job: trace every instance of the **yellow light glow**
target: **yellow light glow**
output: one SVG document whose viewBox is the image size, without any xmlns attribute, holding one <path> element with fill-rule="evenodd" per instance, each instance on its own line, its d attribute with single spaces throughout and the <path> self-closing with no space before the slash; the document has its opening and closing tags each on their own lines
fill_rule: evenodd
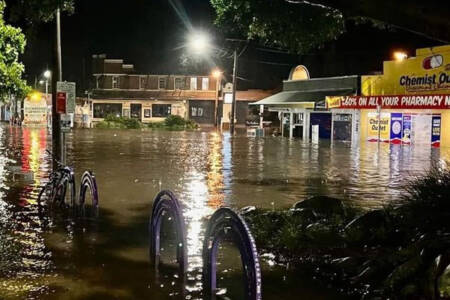
<svg viewBox="0 0 450 300">
<path fill-rule="evenodd" d="M 35 101 L 37 102 L 41 100 L 42 98 L 42 93 L 41 93 L 37 91 L 35 91 L 31 92 L 28 96 L 28 97 L 31 101 Z"/>
<path fill-rule="evenodd" d="M 214 78 L 218 78 L 222 76 L 222 72 L 218 69 L 216 69 L 212 71 L 212 75 Z"/>
<path fill-rule="evenodd" d="M 399 51 L 395 51 L 393 55 L 395 60 L 400 61 L 402 61 L 408 57 L 408 56 L 405 52 Z"/>
</svg>

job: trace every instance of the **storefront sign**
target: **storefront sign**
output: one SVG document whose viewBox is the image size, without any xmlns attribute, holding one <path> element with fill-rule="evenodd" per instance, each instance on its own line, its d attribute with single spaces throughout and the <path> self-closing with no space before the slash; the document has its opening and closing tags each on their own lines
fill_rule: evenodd
<svg viewBox="0 0 450 300">
<path fill-rule="evenodd" d="M 377 109 L 377 107 L 388 109 L 450 109 L 450 95 L 394 95 L 392 96 L 355 96 L 333 97 L 327 97 L 328 108 L 353 109 Z"/>
<path fill-rule="evenodd" d="M 441 115 L 433 115 L 432 118 L 432 130 L 431 143 L 433 147 L 440 147 L 441 131 Z"/>
<path fill-rule="evenodd" d="M 30 125 L 31 126 L 45 126 L 47 123 L 47 105 L 46 101 L 44 97 L 40 97 L 35 99 L 33 97 L 29 97 L 24 100 L 24 125 L 26 126 Z"/>
</svg>

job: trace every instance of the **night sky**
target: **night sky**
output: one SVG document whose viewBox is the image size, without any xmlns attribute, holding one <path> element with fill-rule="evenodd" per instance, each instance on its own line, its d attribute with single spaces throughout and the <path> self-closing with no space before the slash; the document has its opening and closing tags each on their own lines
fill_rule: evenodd
<svg viewBox="0 0 450 300">
<path fill-rule="evenodd" d="M 123 58 L 125 62 L 134 64 L 137 71 L 144 74 L 174 74 L 184 72 L 179 63 L 179 57 L 184 51 L 182 47 L 188 31 L 186 25 L 167 0 L 132 0 L 122 1 L 100 0 L 77 0 L 74 15 L 63 15 L 62 24 L 63 75 L 64 80 L 77 82 L 80 94 L 87 88 L 92 54 L 104 53 L 110 58 Z M 243 89 L 252 88 L 275 88 L 280 86 L 282 80 L 287 78 L 290 68 L 301 63 L 308 67 L 312 77 L 363 74 L 381 71 L 383 61 L 391 58 L 392 51 L 399 49 L 407 51 L 409 55 L 414 55 L 414 48 L 441 45 L 442 43 L 406 32 L 375 28 L 371 25 L 348 22 L 346 33 L 335 41 L 331 41 L 316 51 L 300 56 L 264 51 L 259 45 L 251 44 L 240 58 L 239 76 L 243 78 L 237 88 Z M 26 28 L 28 44 L 23 60 L 26 66 L 26 75 L 30 85 L 51 63 L 54 22 Z M 173 0 L 178 3 L 193 26 L 208 31 L 221 46 L 230 48 L 237 47 L 241 49 L 242 45 L 221 44 L 224 38 L 213 24 L 214 12 L 207 0 Z M 225 74 L 229 79 L 231 71 L 231 60 L 226 58 L 215 62 L 226 71 Z M 205 63 L 200 67 L 206 72 L 213 67 Z"/>
</svg>

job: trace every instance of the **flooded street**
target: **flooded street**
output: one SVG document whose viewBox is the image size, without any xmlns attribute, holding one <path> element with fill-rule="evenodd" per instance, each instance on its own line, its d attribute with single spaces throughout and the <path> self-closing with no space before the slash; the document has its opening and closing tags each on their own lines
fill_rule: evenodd
<svg viewBox="0 0 450 300">
<path fill-rule="evenodd" d="M 51 166 L 51 159 L 45 151 L 50 148 L 50 137 L 45 129 L 14 128 L 7 125 L 0 125 L 0 299 L 201 299 L 201 253 L 205 221 L 218 207 L 227 206 L 238 209 L 249 205 L 270 209 L 286 209 L 298 201 L 313 195 L 326 195 L 340 198 L 351 205 L 366 209 L 378 208 L 400 198 L 402 185 L 411 177 L 423 173 L 434 163 L 450 160 L 450 148 L 410 147 L 386 144 L 366 143 L 356 146 L 350 144 L 321 141 L 318 145 L 276 137 L 248 138 L 243 134 L 233 138 L 211 131 L 176 132 L 171 131 L 99 130 L 75 130 L 68 137 L 68 163 L 75 168 L 77 181 L 85 170 L 92 170 L 96 173 L 100 200 L 100 210 L 98 219 L 76 219 L 65 213 L 41 214 L 36 201 L 40 188 L 47 180 Z M 156 275 L 148 261 L 148 221 L 153 198 L 162 189 L 172 189 L 183 204 L 183 211 L 186 219 L 189 265 L 185 282 L 178 276 L 174 265 L 169 263 Z M 262 259 L 263 299 L 293 299 L 291 295 L 300 295 L 306 299 L 339 299 L 333 292 L 325 290 L 306 279 L 299 279 L 281 266 L 274 266 L 270 260 Z M 241 281 L 239 254 L 232 246 L 225 246 L 221 251 L 219 286 L 227 287 L 227 294 L 232 299 L 240 299 Z M 172 244 L 162 245 L 168 254 L 163 253 L 163 260 L 174 260 L 170 252 Z"/>
</svg>

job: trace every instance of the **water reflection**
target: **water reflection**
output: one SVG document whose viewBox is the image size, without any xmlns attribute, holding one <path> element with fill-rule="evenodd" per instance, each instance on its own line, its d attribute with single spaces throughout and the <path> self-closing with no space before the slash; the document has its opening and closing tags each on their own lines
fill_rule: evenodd
<svg viewBox="0 0 450 300">
<path fill-rule="evenodd" d="M 316 194 L 339 197 L 353 205 L 368 209 L 378 207 L 398 198 L 407 179 L 428 169 L 433 162 L 441 162 L 450 158 L 450 149 L 431 149 L 427 147 L 404 147 L 395 145 L 364 143 L 358 146 L 342 143 L 320 142 L 316 144 L 273 137 L 251 138 L 241 135 L 231 137 L 228 133 L 106 130 L 76 130 L 68 136 L 68 161 L 76 170 L 77 179 L 85 169 L 95 170 L 101 198 L 101 210 L 98 224 L 84 224 L 64 217 L 49 229 L 42 229 L 35 202 L 39 188 L 48 176 L 50 159 L 45 152 L 49 139 L 46 130 L 13 128 L 2 124 L 0 133 L 0 298 L 24 298 L 31 293 L 36 299 L 101 298 L 139 299 L 149 297 L 160 299 L 174 299 L 183 287 L 171 272 L 162 273 L 157 286 L 148 261 L 147 223 L 152 199 L 162 189 L 172 189 L 182 202 L 187 223 L 189 267 L 185 297 L 200 298 L 203 236 L 207 219 L 218 207 L 225 205 L 237 208 L 252 205 L 263 208 L 286 209 L 297 201 Z M 275 267 L 264 268 L 264 289 L 265 299 L 289 298 L 293 291 L 315 298 L 329 299 L 320 290 L 308 289 L 308 284 L 301 285 L 295 280 L 284 280 L 285 269 L 273 274 Z M 224 261 L 227 270 L 238 269 L 235 254 L 230 261 Z M 231 286 L 242 287 L 237 282 Z M 239 277 L 233 275 L 230 282 Z"/>
</svg>

